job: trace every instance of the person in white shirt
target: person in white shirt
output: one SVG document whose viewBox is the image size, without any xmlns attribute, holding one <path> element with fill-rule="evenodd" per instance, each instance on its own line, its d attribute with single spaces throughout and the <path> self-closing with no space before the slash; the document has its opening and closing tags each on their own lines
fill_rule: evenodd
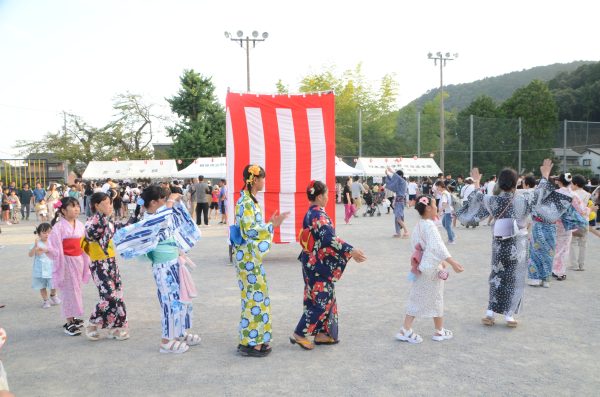
<svg viewBox="0 0 600 397">
<path fill-rule="evenodd" d="M 101 190 L 104 193 L 108 193 L 108 192 L 111 188 L 111 184 L 112 180 L 111 178 L 108 178 L 104 184 L 102 185 Z"/>
<path fill-rule="evenodd" d="M 496 185 L 496 175 L 493 175 L 489 180 L 487 184 L 486 185 L 486 196 L 490 196 L 494 195 L 494 189 Z M 494 217 L 490 215 L 488 218 L 487 222 L 487 226 L 490 226 L 490 224 L 493 218 Z"/>
<path fill-rule="evenodd" d="M 414 206 L 416 202 L 418 187 L 414 177 L 409 177 L 409 182 L 407 186 L 408 196 L 408 207 Z"/>
<path fill-rule="evenodd" d="M 446 231 L 448 236 L 448 244 L 455 244 L 455 235 L 452 229 L 452 214 L 453 210 L 451 194 L 447 189 L 443 181 L 437 181 L 435 184 L 436 189 L 440 195 L 440 217 L 442 217 L 442 224 Z"/>
</svg>

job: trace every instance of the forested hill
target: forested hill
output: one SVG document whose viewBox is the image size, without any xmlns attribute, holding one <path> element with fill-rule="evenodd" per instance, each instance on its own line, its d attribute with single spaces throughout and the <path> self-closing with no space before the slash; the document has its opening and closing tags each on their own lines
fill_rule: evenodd
<svg viewBox="0 0 600 397">
<path fill-rule="evenodd" d="M 445 108 L 449 110 L 455 109 L 459 111 L 467 107 L 476 98 L 482 95 L 486 95 L 490 97 L 497 103 L 503 102 L 511 96 L 515 90 L 528 84 L 535 79 L 546 81 L 553 79 L 560 73 L 571 72 L 583 65 L 595 62 L 593 61 L 575 61 L 570 63 L 562 64 L 559 63 L 545 66 L 540 66 L 525 70 L 508 73 L 500 76 L 490 77 L 470 83 L 444 86 L 444 90 L 449 93 L 445 100 Z M 439 87 L 429 91 L 412 102 L 418 109 L 422 109 L 423 104 L 434 99 L 439 92 Z"/>
</svg>

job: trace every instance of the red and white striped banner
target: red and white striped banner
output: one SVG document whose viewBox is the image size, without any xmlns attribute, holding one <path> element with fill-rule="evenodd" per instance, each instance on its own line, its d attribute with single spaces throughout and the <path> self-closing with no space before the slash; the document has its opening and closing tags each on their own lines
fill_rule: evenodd
<svg viewBox="0 0 600 397">
<path fill-rule="evenodd" d="M 326 183 L 330 192 L 335 192 L 335 132 L 334 93 L 329 93 L 290 95 L 266 95 L 227 93 L 226 136 L 228 196 L 228 219 L 230 224 L 234 222 L 234 208 L 244 184 L 243 169 L 247 164 L 256 164 L 262 166 L 266 173 L 264 192 L 259 193 L 257 197 L 262 207 L 264 216 L 268 220 L 275 211 L 283 212 L 290 211 L 290 216 L 275 233 L 274 242 L 292 242 L 296 241 L 309 205 L 306 195 L 306 188 L 311 180 L 320 180 Z M 333 193 L 325 211 L 335 220 L 335 201 Z"/>
</svg>

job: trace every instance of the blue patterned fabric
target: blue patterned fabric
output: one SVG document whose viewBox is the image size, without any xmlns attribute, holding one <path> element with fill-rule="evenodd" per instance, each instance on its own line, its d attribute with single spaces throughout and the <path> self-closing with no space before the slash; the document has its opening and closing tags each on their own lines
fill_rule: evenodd
<svg viewBox="0 0 600 397">
<path fill-rule="evenodd" d="M 549 280 L 552 272 L 553 259 L 555 254 L 556 240 L 556 224 L 551 224 L 542 222 L 534 221 L 532 228 L 532 237 L 530 243 L 530 255 L 528 265 L 528 278 L 532 280 Z"/>
</svg>

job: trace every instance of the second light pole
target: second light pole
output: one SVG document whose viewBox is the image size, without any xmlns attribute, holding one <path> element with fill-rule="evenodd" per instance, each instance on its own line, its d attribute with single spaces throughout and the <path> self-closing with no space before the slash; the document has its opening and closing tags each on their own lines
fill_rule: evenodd
<svg viewBox="0 0 600 397">
<path fill-rule="evenodd" d="M 440 167 L 443 173 L 445 169 L 444 165 L 445 159 L 445 122 L 444 103 L 443 80 L 443 69 L 446 65 L 446 62 L 456 59 L 459 55 L 457 53 L 451 54 L 448 52 L 444 54 L 441 52 L 437 52 L 435 55 L 430 52 L 427 57 L 434 60 L 434 65 L 438 65 L 437 64 L 439 60 L 440 72 L 440 140 Z"/>
<path fill-rule="evenodd" d="M 267 32 L 263 32 L 261 35 L 258 31 L 252 31 L 252 38 L 248 36 L 244 37 L 244 32 L 240 30 L 235 33 L 237 37 L 233 37 L 231 33 L 226 31 L 224 36 L 232 41 L 239 42 L 240 47 L 244 48 L 244 42 L 245 44 L 246 53 L 247 79 L 247 92 L 250 92 L 250 43 L 252 43 L 252 48 L 255 48 L 257 42 L 265 41 L 269 36 Z M 259 34 L 261 37 L 259 39 Z"/>
</svg>

